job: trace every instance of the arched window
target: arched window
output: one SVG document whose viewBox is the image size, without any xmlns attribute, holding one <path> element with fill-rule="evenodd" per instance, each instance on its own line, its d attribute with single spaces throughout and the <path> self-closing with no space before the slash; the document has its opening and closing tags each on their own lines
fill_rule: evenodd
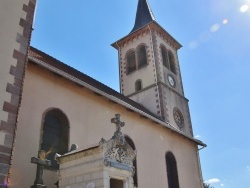
<svg viewBox="0 0 250 188">
<path fill-rule="evenodd" d="M 170 70 L 175 74 L 176 74 L 175 61 L 173 53 L 170 51 L 168 51 L 168 55 L 170 67 Z"/>
<path fill-rule="evenodd" d="M 127 74 L 128 74 L 147 65 L 148 61 L 147 60 L 147 55 L 146 46 L 143 44 L 142 44 L 138 46 L 136 50 L 136 54 L 134 50 L 130 50 L 126 53 L 127 69 Z"/>
<path fill-rule="evenodd" d="M 169 69 L 170 65 L 169 67 L 168 53 L 166 48 L 164 48 L 166 47 L 162 45 L 160 46 L 161 50 L 162 57 L 163 65 Z"/>
<path fill-rule="evenodd" d="M 138 69 L 146 65 L 147 65 L 147 56 L 146 49 L 145 45 L 140 45 L 137 50 L 138 65 Z"/>
<path fill-rule="evenodd" d="M 54 159 L 54 157 L 56 153 L 60 154 L 64 154 L 68 152 L 69 132 L 69 123 L 67 118 L 61 111 L 57 109 L 54 109 L 49 111 L 45 114 L 43 126 L 43 131 L 41 145 L 41 150 L 47 151 L 46 152 L 46 158 L 51 161 L 52 166 L 50 167 L 53 169 L 57 169 L 58 167 L 57 163 Z"/>
<path fill-rule="evenodd" d="M 135 91 L 140 91 L 142 88 L 142 81 L 141 80 L 137 80 L 135 83 Z"/>
<path fill-rule="evenodd" d="M 138 187 L 138 181 L 137 176 L 138 178 L 137 173 L 137 163 L 136 158 L 133 163 L 133 165 L 135 169 L 134 177 L 133 178 L 134 182 L 134 186 L 137 187 Z M 125 134 L 125 139 L 126 141 L 131 147 L 135 152 L 136 148 L 134 144 L 134 143 L 131 138 L 126 135 Z"/>
<path fill-rule="evenodd" d="M 174 156 L 173 153 L 169 152 L 167 152 L 165 157 L 166 161 L 167 172 L 168 184 L 168 188 L 179 188 L 179 185 L 178 174 L 176 161 Z"/>
<path fill-rule="evenodd" d="M 136 70 L 136 59 L 135 52 L 131 50 L 132 51 L 130 51 L 126 54 L 127 66 L 127 73 L 129 73 Z"/>
</svg>

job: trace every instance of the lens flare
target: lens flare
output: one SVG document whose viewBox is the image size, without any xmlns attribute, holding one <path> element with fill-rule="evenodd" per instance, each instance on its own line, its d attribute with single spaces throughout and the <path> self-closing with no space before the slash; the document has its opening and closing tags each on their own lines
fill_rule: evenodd
<svg viewBox="0 0 250 188">
<path fill-rule="evenodd" d="M 244 13 L 248 11 L 249 7 L 247 4 L 245 4 L 241 6 L 240 9 L 241 12 Z"/>
<path fill-rule="evenodd" d="M 7 181 L 7 177 L 5 177 L 4 182 L 4 188 L 6 185 L 6 188 L 8 184 Z"/>
<path fill-rule="evenodd" d="M 220 25 L 218 24 L 214 24 L 210 29 L 211 32 L 215 32 L 219 30 L 220 29 Z"/>
<path fill-rule="evenodd" d="M 228 19 L 225 19 L 221 22 L 225 25 L 228 24 Z"/>
<path fill-rule="evenodd" d="M 209 31 L 206 31 L 202 32 L 199 36 L 199 41 L 202 43 L 208 42 L 211 38 L 211 33 Z"/>
<path fill-rule="evenodd" d="M 189 47 L 190 49 L 194 49 L 198 47 L 198 41 L 195 40 L 189 43 Z"/>
</svg>

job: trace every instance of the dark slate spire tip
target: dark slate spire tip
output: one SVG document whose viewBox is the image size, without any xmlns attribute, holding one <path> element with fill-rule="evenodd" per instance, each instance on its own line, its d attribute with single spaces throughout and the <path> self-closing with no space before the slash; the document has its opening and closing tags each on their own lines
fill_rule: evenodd
<svg viewBox="0 0 250 188">
<path fill-rule="evenodd" d="M 129 33 L 131 33 L 140 28 L 148 24 L 153 21 L 155 21 L 155 18 L 147 1 L 148 0 L 139 0 L 138 3 L 136 17 L 134 26 L 131 32 Z"/>
</svg>

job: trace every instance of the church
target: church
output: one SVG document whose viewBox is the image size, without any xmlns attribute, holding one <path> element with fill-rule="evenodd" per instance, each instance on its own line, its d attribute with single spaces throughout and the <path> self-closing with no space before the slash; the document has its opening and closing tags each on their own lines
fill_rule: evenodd
<svg viewBox="0 0 250 188">
<path fill-rule="evenodd" d="M 203 142 L 194 138 L 188 104 L 188 100 L 184 95 L 178 55 L 178 50 L 182 47 L 156 20 L 147 0 L 138 0 L 135 22 L 130 33 L 111 45 L 118 51 L 119 69 L 120 93 L 49 55 L 29 45 L 37 0 L 22 0 L 14 1 L 2 0 L 0 4 L 0 22 L 3 27 L 0 31 L 0 112 L 0 187 L 5 188 L 33 187 L 88 188 L 98 187 L 107 188 L 157 187 L 164 188 L 203 188 L 203 182 L 199 158 L 199 148 L 206 147 Z"/>
</svg>

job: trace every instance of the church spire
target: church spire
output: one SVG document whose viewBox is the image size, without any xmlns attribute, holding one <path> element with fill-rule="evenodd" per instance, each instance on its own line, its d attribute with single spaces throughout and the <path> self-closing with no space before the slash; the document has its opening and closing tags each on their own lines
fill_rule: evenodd
<svg viewBox="0 0 250 188">
<path fill-rule="evenodd" d="M 136 17 L 134 26 L 131 32 L 131 33 L 142 27 L 155 20 L 153 13 L 154 12 L 152 12 L 147 0 L 139 0 L 138 3 Z"/>
</svg>

